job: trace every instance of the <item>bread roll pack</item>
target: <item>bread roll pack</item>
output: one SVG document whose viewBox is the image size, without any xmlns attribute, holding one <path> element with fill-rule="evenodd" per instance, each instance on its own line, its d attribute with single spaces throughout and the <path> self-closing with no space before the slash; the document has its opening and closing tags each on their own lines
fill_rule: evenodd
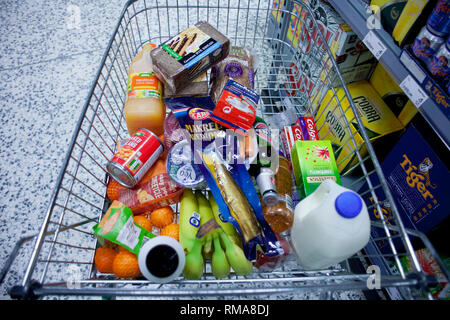
<svg viewBox="0 0 450 320">
<path fill-rule="evenodd" d="M 211 90 L 210 94 L 215 104 L 218 102 L 223 90 L 229 79 L 231 79 L 239 83 L 250 90 L 254 90 L 254 59 L 252 53 L 248 49 L 236 46 L 232 46 L 230 50 L 230 54 L 222 61 L 213 66 L 211 70 L 210 85 L 211 83 Z"/>
<path fill-rule="evenodd" d="M 172 93 L 176 93 L 189 85 L 197 77 L 213 65 L 221 61 L 229 54 L 230 46 L 230 40 L 218 31 L 207 22 L 201 21 L 196 23 L 194 27 L 190 27 L 174 37 L 170 39 L 151 51 L 151 57 L 154 71 L 157 76 Z"/>
</svg>

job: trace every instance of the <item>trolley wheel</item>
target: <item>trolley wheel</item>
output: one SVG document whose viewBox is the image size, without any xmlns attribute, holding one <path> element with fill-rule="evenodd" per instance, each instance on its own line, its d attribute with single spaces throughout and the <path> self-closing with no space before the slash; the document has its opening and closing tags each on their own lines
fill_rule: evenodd
<svg viewBox="0 0 450 320">
<path fill-rule="evenodd" d="M 27 289 L 25 286 L 14 286 L 9 290 L 9 294 L 12 299 L 25 300 L 36 300 L 40 297 L 36 295 L 34 290 L 42 287 L 42 285 L 38 282 L 34 280 L 33 279 Z"/>
</svg>

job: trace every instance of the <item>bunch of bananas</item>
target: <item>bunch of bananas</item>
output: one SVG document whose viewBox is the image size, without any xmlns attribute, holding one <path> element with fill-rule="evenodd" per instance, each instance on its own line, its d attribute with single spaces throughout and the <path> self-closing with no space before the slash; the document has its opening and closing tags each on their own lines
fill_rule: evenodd
<svg viewBox="0 0 450 320">
<path fill-rule="evenodd" d="M 228 277 L 231 267 L 237 275 L 247 275 L 251 273 L 253 264 L 246 258 L 240 245 L 241 241 L 240 237 L 233 225 L 230 223 L 222 221 L 219 215 L 219 208 L 210 191 L 207 199 L 205 195 L 198 191 L 194 192 L 190 189 L 185 189 L 181 201 L 179 225 L 180 227 L 180 244 L 184 248 L 186 256 L 186 261 L 183 274 L 186 279 L 195 280 L 199 280 L 204 272 L 205 260 L 210 258 L 213 275 L 218 279 Z M 200 227 L 211 221 L 212 218 L 219 227 L 211 230 L 199 238 L 198 233 Z"/>
</svg>

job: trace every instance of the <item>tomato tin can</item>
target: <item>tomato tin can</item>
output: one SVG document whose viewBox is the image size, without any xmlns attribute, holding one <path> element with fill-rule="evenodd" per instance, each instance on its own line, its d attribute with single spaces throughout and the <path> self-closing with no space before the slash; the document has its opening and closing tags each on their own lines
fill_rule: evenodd
<svg viewBox="0 0 450 320">
<path fill-rule="evenodd" d="M 163 144 L 159 138 L 152 132 L 146 129 L 139 129 L 134 133 L 118 151 L 108 163 L 106 168 L 109 174 L 117 181 L 124 186 L 130 188 L 134 187 L 149 169 L 156 161 L 164 150 Z"/>
</svg>

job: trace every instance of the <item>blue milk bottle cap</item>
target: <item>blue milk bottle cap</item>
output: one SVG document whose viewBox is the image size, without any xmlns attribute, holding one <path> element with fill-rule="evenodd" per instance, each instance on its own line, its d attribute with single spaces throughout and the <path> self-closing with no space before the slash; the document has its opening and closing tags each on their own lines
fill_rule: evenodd
<svg viewBox="0 0 450 320">
<path fill-rule="evenodd" d="M 335 203 L 335 208 L 339 215 L 345 218 L 353 218 L 357 216 L 361 212 L 362 208 L 362 201 L 359 196 L 355 193 L 350 191 L 346 191 L 341 194 L 336 198 Z"/>
</svg>

